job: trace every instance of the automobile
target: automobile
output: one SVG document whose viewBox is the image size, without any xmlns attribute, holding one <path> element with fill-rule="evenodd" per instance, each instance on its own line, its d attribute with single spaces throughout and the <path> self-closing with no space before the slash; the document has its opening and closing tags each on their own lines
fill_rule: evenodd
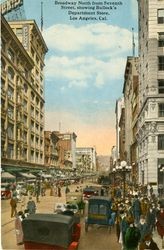
<svg viewBox="0 0 164 250">
<path fill-rule="evenodd" d="M 1 183 L 1 199 L 10 199 L 11 198 L 11 194 L 10 185 L 7 183 Z"/>
<path fill-rule="evenodd" d="M 100 187 L 98 186 L 90 186 L 83 189 L 83 198 L 84 200 L 88 200 L 90 197 L 94 196 L 98 196 L 100 193 Z"/>
<path fill-rule="evenodd" d="M 67 210 L 68 212 L 68 210 L 73 212 L 74 214 L 78 214 L 79 213 L 79 209 L 77 204 L 73 203 L 68 203 L 66 204 L 65 205 L 65 210 Z"/>
<path fill-rule="evenodd" d="M 43 214 L 39 213 L 37 214 L 33 214 L 26 217 L 22 222 L 22 226 L 24 238 L 24 249 L 27 250 L 35 249 L 36 250 L 40 249 L 53 250 L 77 250 L 79 245 L 79 241 L 81 232 L 81 226 L 74 216 L 70 216 L 62 214 Z"/>
<path fill-rule="evenodd" d="M 64 203 L 55 203 L 54 212 L 55 213 L 57 214 L 60 213 L 64 212 L 66 209 L 66 204 Z"/>
</svg>

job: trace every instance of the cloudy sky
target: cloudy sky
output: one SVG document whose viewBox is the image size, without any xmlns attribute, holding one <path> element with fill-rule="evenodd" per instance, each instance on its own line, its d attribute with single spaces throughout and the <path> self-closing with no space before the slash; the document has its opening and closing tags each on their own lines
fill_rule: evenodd
<svg viewBox="0 0 164 250">
<path fill-rule="evenodd" d="M 127 56 L 132 56 L 132 27 L 134 27 L 136 44 L 137 46 L 137 0 L 122 0 L 122 5 L 115 10 L 111 11 L 108 20 L 104 21 L 70 21 L 66 10 L 61 10 L 59 5 L 55 5 L 55 0 L 43 0 L 43 26 L 43 35 L 49 50 L 46 56 L 45 63 L 45 105 L 46 112 L 45 116 L 46 130 L 59 130 L 59 126 L 62 132 L 75 132 L 77 135 L 77 146 L 96 146 L 98 155 L 110 155 L 111 148 L 115 143 L 115 107 L 116 99 L 122 96 L 122 92 L 124 77 L 124 72 Z M 29 19 L 35 19 L 40 28 L 40 0 L 24 0 L 26 16 Z M 94 1 L 98 3 L 104 1 Z M 63 0 L 60 2 L 67 2 Z"/>
</svg>

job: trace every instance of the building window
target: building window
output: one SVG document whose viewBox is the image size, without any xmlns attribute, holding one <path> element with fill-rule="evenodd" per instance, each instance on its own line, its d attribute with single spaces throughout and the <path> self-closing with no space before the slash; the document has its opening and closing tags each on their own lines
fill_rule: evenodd
<svg viewBox="0 0 164 250">
<path fill-rule="evenodd" d="M 34 162 L 34 151 L 31 151 L 31 161 Z"/>
<path fill-rule="evenodd" d="M 160 47 L 164 47 L 164 32 L 160 32 L 159 34 L 158 32 L 158 46 Z"/>
<path fill-rule="evenodd" d="M 24 131 L 23 135 L 23 139 L 26 144 L 27 142 L 27 132 Z"/>
<path fill-rule="evenodd" d="M 158 69 L 159 71 L 163 71 L 164 69 L 164 56 L 159 56 L 158 59 Z"/>
<path fill-rule="evenodd" d="M 11 100 L 15 99 L 14 98 L 14 89 L 9 86 L 8 89 L 8 98 Z"/>
<path fill-rule="evenodd" d="M 23 156 L 25 161 L 27 161 L 27 149 L 23 149 Z"/>
<path fill-rule="evenodd" d="M 160 134 L 159 136 L 158 134 L 158 150 L 164 150 L 164 134 Z"/>
<path fill-rule="evenodd" d="M 164 103 L 159 103 L 158 109 L 159 113 L 159 117 L 164 117 Z"/>
<path fill-rule="evenodd" d="M 27 124 L 27 117 L 28 116 L 24 115 L 23 120 L 25 127 Z"/>
<path fill-rule="evenodd" d="M 12 119 L 14 118 L 14 108 L 12 106 L 8 106 L 8 117 Z"/>
<path fill-rule="evenodd" d="M 158 9 L 158 24 L 163 24 L 164 22 L 164 9 Z"/>
<path fill-rule="evenodd" d="M 158 93 L 160 94 L 164 94 L 164 79 L 159 79 L 158 82 Z"/>
<path fill-rule="evenodd" d="M 8 127 L 8 136 L 10 139 L 14 139 L 14 126 L 11 124 L 9 124 Z"/>
<path fill-rule="evenodd" d="M 14 72 L 12 68 L 9 68 L 8 71 L 8 79 L 12 81 L 14 78 Z"/>
<path fill-rule="evenodd" d="M 28 87 L 26 83 L 24 85 L 24 92 L 27 93 L 28 89 Z"/>
<path fill-rule="evenodd" d="M 27 111 L 27 102 L 24 98 L 23 103 L 24 112 L 25 111 Z"/>
<path fill-rule="evenodd" d="M 13 62 L 14 62 L 14 52 L 10 49 L 8 49 L 7 54 L 8 54 L 8 58 Z"/>
<path fill-rule="evenodd" d="M 14 156 L 14 145 L 12 144 L 8 144 L 8 147 L 7 152 L 8 158 L 12 159 Z"/>
</svg>

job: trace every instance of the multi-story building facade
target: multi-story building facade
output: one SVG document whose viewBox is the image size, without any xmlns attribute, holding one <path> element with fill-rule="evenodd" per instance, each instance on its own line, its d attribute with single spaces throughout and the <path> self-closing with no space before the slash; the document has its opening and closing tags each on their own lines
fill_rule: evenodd
<svg viewBox="0 0 164 250">
<path fill-rule="evenodd" d="M 121 114 L 119 124 L 119 159 L 120 161 L 127 160 L 127 155 L 125 149 L 125 107 L 123 107 L 121 111 Z"/>
<path fill-rule="evenodd" d="M 116 152 L 116 146 L 112 146 L 111 150 L 110 163 L 110 171 L 112 171 L 114 167 L 115 165 L 116 167 L 116 159 L 117 161 Z"/>
<path fill-rule="evenodd" d="M 59 168 L 62 170 L 68 170 L 73 171 L 75 168 L 76 170 L 76 139 L 77 137 L 75 133 L 73 132 L 74 133 L 67 132 L 69 133 L 60 133 L 59 131 L 55 131 L 53 132 L 59 139 L 57 143 L 57 145 L 59 160 L 58 158 Z"/>
<path fill-rule="evenodd" d="M 80 147 L 76 148 L 76 168 L 77 172 L 81 173 L 94 172 L 97 170 L 96 165 L 96 151 L 95 147 Z"/>
<path fill-rule="evenodd" d="M 116 119 L 116 146 L 115 155 L 116 157 L 115 162 L 115 166 L 118 162 L 119 164 L 120 158 L 120 147 L 119 149 L 120 145 L 120 129 L 119 125 L 122 109 L 123 107 L 124 109 L 124 98 L 122 98 L 124 97 L 120 98 L 117 100 L 116 101 L 115 111 Z"/>
<path fill-rule="evenodd" d="M 59 157 L 59 150 L 57 144 L 59 140 L 59 138 L 54 132 L 48 131 L 44 131 L 44 155 L 45 159 L 44 161 L 44 165 L 49 168 L 54 168 L 58 169 L 59 167 L 59 161 L 58 163 Z"/>
<path fill-rule="evenodd" d="M 1 158 L 2 167 L 6 168 L 15 166 L 19 168 L 24 166 L 33 167 L 43 167 L 44 161 L 44 86 L 43 81 L 44 77 L 43 73 L 44 61 L 44 56 L 47 51 L 47 47 L 39 30 L 34 20 L 16 21 L 7 22 L 2 15 L 1 21 L 2 27 L 1 31 L 2 43 L 2 56 L 1 93 L 1 144 L 2 160 Z"/>
<path fill-rule="evenodd" d="M 122 156 L 121 161 L 124 160 L 130 165 L 132 166 L 132 179 L 136 181 L 137 175 L 137 166 L 138 148 L 136 136 L 137 129 L 138 113 L 138 63 L 139 59 L 138 57 L 128 56 L 127 59 L 124 76 L 124 84 L 123 88 L 124 102 L 125 108 L 122 115 L 123 116 L 122 120 L 123 121 L 119 123 L 122 124 L 122 135 L 121 137 L 123 150 L 122 151 Z"/>
<path fill-rule="evenodd" d="M 139 16 L 139 55 L 140 59 L 139 68 L 139 107 L 138 130 L 137 134 L 138 146 L 138 156 L 139 178 L 139 182 L 146 184 L 151 183 L 156 189 L 160 182 L 164 182 L 160 173 L 160 167 L 164 162 L 164 0 L 138 0 Z"/>
</svg>

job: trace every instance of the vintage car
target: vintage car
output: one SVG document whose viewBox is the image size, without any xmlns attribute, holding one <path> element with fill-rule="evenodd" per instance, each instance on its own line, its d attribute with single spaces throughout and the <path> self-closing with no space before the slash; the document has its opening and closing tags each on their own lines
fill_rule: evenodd
<svg viewBox="0 0 164 250">
<path fill-rule="evenodd" d="M 98 196 L 94 196 L 90 198 L 89 197 L 88 204 L 88 213 L 85 222 L 85 229 L 86 233 L 88 230 L 88 226 L 92 224 L 103 225 L 107 225 L 105 226 L 110 227 L 110 223 L 111 213 L 111 204 L 112 204 L 110 199 L 106 197 Z"/>
<path fill-rule="evenodd" d="M 11 198 L 11 194 L 10 185 L 7 183 L 1 183 L 1 199 L 10 199 Z"/>
<path fill-rule="evenodd" d="M 37 213 L 39 214 L 35 214 L 27 216 L 22 222 L 22 226 L 24 237 L 24 246 L 25 250 L 30 249 L 35 249 L 39 250 L 43 249 L 48 250 L 77 250 L 78 248 L 80 236 L 81 228 L 79 221 L 72 216 L 70 216 L 63 214 L 43 214 Z"/>
<path fill-rule="evenodd" d="M 89 186 L 83 189 L 83 196 L 84 200 L 88 200 L 91 196 L 96 196 L 100 195 L 100 191 L 101 187 L 99 186 Z"/>
</svg>

